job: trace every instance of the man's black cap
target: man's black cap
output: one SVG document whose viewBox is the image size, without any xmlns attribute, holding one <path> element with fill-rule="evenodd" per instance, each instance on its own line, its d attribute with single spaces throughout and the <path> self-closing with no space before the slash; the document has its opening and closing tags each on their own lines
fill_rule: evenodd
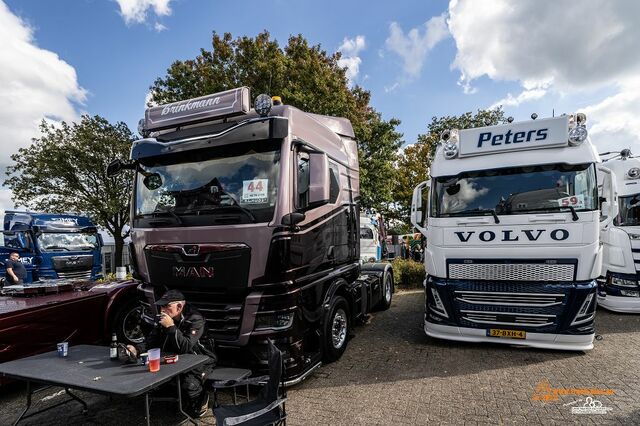
<svg viewBox="0 0 640 426">
<path fill-rule="evenodd" d="M 160 306 L 164 306 L 172 302 L 180 301 L 184 301 L 185 299 L 184 295 L 179 291 L 177 290 L 168 290 L 160 299 L 155 302 L 155 305 Z"/>
</svg>

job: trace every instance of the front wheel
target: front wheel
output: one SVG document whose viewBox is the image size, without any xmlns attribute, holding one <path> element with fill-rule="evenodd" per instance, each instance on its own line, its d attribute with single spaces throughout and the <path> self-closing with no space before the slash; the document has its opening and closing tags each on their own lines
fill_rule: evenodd
<svg viewBox="0 0 640 426">
<path fill-rule="evenodd" d="M 122 343 L 135 345 L 143 342 L 147 325 L 142 318 L 143 308 L 141 304 L 136 300 L 134 300 L 121 307 L 115 317 L 113 325 L 113 329 L 117 335 L 118 341 Z"/>
<path fill-rule="evenodd" d="M 332 299 L 331 304 L 324 321 L 323 328 L 323 362 L 328 363 L 338 360 L 342 355 L 346 349 L 350 332 L 351 323 L 348 304 L 345 298 L 341 296 L 337 296 Z"/>
</svg>

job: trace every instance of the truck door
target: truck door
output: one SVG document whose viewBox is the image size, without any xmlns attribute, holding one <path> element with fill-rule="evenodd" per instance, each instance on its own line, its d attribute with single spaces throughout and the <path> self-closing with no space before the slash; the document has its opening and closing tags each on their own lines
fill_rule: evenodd
<svg viewBox="0 0 640 426">
<path fill-rule="evenodd" d="M 34 279 L 34 257 L 32 241 L 28 232 L 24 231 L 3 231 L 0 235 L 0 278 L 4 278 L 6 274 L 6 262 L 12 252 L 16 252 L 19 254 L 21 262 L 23 263 L 27 272 L 27 277 L 24 282 L 32 282 Z"/>
</svg>

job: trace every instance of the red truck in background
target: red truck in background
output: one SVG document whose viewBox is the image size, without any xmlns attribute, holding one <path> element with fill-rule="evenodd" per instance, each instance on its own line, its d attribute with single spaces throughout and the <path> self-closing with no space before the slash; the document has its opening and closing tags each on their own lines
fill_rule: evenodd
<svg viewBox="0 0 640 426">
<path fill-rule="evenodd" d="M 48 280 L 25 285 L 6 286 L 2 289 L 0 299 L 0 363 L 56 349 L 56 343 L 67 341 L 72 345 L 81 344 L 93 344 L 107 342 L 113 332 L 117 333 L 119 341 L 126 342 L 136 341 L 142 337 L 139 309 L 135 296 L 137 283 L 131 280 L 99 284 L 66 280 Z"/>
</svg>

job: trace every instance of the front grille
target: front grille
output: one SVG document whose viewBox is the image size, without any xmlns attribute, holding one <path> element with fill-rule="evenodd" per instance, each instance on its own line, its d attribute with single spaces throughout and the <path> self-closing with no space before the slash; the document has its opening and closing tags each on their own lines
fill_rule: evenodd
<svg viewBox="0 0 640 426">
<path fill-rule="evenodd" d="M 182 290 L 188 303 L 195 307 L 205 318 L 207 330 L 216 340 L 235 340 L 238 336 L 242 321 L 242 316 L 244 303 L 244 299 L 233 301 L 221 301 L 219 296 L 206 294 L 201 292 L 188 291 Z"/>
<path fill-rule="evenodd" d="M 537 332 L 554 332 L 560 323 L 560 319 L 569 302 L 573 285 L 547 282 L 505 281 L 489 281 L 475 280 L 457 281 L 451 280 L 447 290 L 448 295 L 453 302 L 454 317 L 458 318 L 460 327 L 485 328 L 493 326 L 520 327 L 532 328 Z"/>
<path fill-rule="evenodd" d="M 511 314 L 481 311 L 477 311 L 461 310 L 462 319 L 477 324 L 484 324 L 506 326 L 544 327 L 553 325 L 557 315 L 551 314 L 529 314 L 523 313 Z"/>
<path fill-rule="evenodd" d="M 506 262 L 498 263 L 494 263 L 471 260 L 465 260 L 463 261 L 449 261 L 448 266 L 448 275 L 450 279 L 473 280 L 510 281 L 550 281 L 557 282 L 570 281 L 574 280 L 576 266 L 576 262 L 566 263 L 560 263 L 555 261 L 548 263 L 546 261 L 526 263 Z"/>
<path fill-rule="evenodd" d="M 638 273 L 640 273 L 640 240 L 631 240 L 632 253 L 633 261 L 634 259 L 635 268 Z"/>
<path fill-rule="evenodd" d="M 57 274 L 59 278 L 68 279 L 77 279 L 90 280 L 91 278 L 91 270 L 85 270 L 81 271 L 75 271 L 57 272 Z"/>
<path fill-rule="evenodd" d="M 522 293 L 500 292 L 464 291 L 455 291 L 456 299 L 466 303 L 475 304 L 495 305 L 516 306 L 539 307 L 547 307 L 561 304 L 564 298 L 564 294 L 558 293 L 543 294 L 537 293 Z"/>
</svg>

